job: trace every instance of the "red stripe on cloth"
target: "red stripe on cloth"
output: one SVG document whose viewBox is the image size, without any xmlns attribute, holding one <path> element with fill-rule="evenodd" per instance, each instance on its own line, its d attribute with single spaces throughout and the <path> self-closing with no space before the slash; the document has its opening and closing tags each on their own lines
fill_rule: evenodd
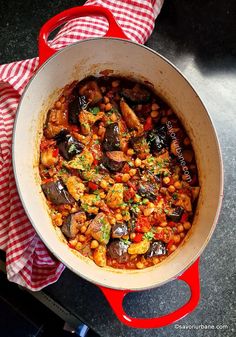
<svg viewBox="0 0 236 337">
<path fill-rule="evenodd" d="M 27 217 L 23 208 L 17 191 L 13 173 L 11 158 L 12 133 L 16 110 L 21 95 L 26 85 L 36 70 L 38 65 L 38 57 L 28 60 L 15 62 L 0 66 L 0 249 L 6 250 L 6 267 L 8 278 L 11 281 L 22 285 L 32 290 L 39 290 L 48 285 L 58 280 L 64 268 L 63 264 L 56 260 L 48 250 L 39 238 Z M 124 31 L 127 36 L 132 40 L 139 43 L 144 43 L 150 35 L 154 26 L 154 21 L 162 6 L 163 0 L 88 0 L 85 5 L 96 5 L 103 6 L 111 10 L 117 21 Z M 106 18 L 94 16 L 96 17 L 85 17 L 74 19 L 65 24 L 57 35 L 54 40 L 48 43 L 55 48 L 60 49 L 69 44 L 88 37 L 103 36 L 107 30 L 108 24 Z"/>
</svg>

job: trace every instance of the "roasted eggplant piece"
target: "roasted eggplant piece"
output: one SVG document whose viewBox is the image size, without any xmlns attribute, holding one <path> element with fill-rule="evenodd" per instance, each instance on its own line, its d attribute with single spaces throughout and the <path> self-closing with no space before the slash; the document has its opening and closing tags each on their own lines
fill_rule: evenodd
<svg viewBox="0 0 236 337">
<path fill-rule="evenodd" d="M 68 119 L 69 123 L 74 124 L 78 124 L 79 122 L 79 121 L 78 117 L 81 110 L 86 110 L 88 104 L 86 96 L 76 96 L 68 105 Z"/>
<path fill-rule="evenodd" d="M 59 151 L 60 155 L 62 155 L 64 159 L 69 160 L 71 160 L 75 155 L 79 154 L 83 151 L 84 145 L 68 133 L 64 132 L 61 132 L 56 138 Z"/>
<path fill-rule="evenodd" d="M 143 154 L 143 153 L 147 154 L 151 151 L 150 150 L 148 143 L 146 139 L 146 138 L 145 134 L 144 136 L 135 137 L 131 138 L 129 142 L 131 147 L 134 149 L 137 154 Z"/>
<path fill-rule="evenodd" d="M 120 171 L 123 167 L 127 159 L 123 152 L 121 151 L 112 151 L 110 152 L 106 152 L 106 153 L 102 158 L 102 159 L 101 163 L 108 169 L 115 172 Z"/>
<path fill-rule="evenodd" d="M 65 186 L 61 180 L 57 180 L 57 181 L 48 182 L 41 185 L 43 191 L 47 199 L 51 202 L 56 205 L 70 204 L 74 204 L 75 202 L 74 198 L 72 197 L 66 189 Z"/>
<path fill-rule="evenodd" d="M 167 218 L 168 218 L 174 222 L 178 222 L 180 221 L 184 211 L 185 210 L 181 207 L 178 207 L 174 208 L 172 212 L 167 214 Z"/>
<path fill-rule="evenodd" d="M 55 137 L 57 135 L 63 130 L 66 130 L 67 128 L 67 117 L 64 111 L 56 109 L 52 109 L 48 111 L 46 121 L 44 128 L 44 135 L 48 138 L 50 139 Z"/>
<path fill-rule="evenodd" d="M 106 129 L 102 146 L 103 146 L 104 151 L 115 151 L 120 150 L 120 146 L 119 131 L 118 123 L 112 123 L 107 126 Z"/>
<path fill-rule="evenodd" d="M 143 197 L 144 197 L 152 201 L 154 201 L 156 199 L 158 191 L 157 190 L 153 184 L 154 183 L 149 182 L 141 181 L 138 186 L 138 194 Z"/>
<path fill-rule="evenodd" d="M 112 231 L 112 235 L 111 233 L 112 238 L 121 238 L 123 236 L 128 234 L 128 230 L 127 225 L 123 223 L 122 224 L 118 224 L 118 223 L 114 225 L 113 224 Z"/>
<path fill-rule="evenodd" d="M 62 231 L 65 236 L 70 239 L 74 239 L 75 237 L 78 233 L 80 229 L 84 224 L 86 220 L 86 216 L 85 212 L 81 211 L 76 213 L 70 214 L 66 217 L 61 228 Z"/>
<path fill-rule="evenodd" d="M 128 251 L 129 244 L 126 243 L 118 239 L 116 239 L 112 241 L 111 242 L 108 246 L 107 251 L 107 255 L 113 259 L 114 259 L 119 263 L 124 263 L 128 261 L 129 260 L 129 256 Z"/>
<path fill-rule="evenodd" d="M 141 104 L 150 102 L 151 97 L 151 93 L 149 91 L 139 84 L 135 84 L 133 88 L 124 88 L 121 92 L 121 94 L 129 103 L 134 104 Z"/>
<path fill-rule="evenodd" d="M 147 137 L 149 145 L 150 143 L 151 152 L 154 153 L 158 153 L 164 148 L 168 148 L 170 142 L 166 126 L 164 125 L 161 126 L 148 132 L 148 136 Z"/>
<path fill-rule="evenodd" d="M 100 90 L 95 80 L 90 80 L 86 82 L 85 82 L 79 90 L 79 94 L 82 95 L 86 96 L 87 100 L 91 106 L 95 105 L 97 103 L 102 99 L 102 95 Z"/>
<path fill-rule="evenodd" d="M 160 241 L 153 241 L 155 242 L 151 243 L 150 247 L 146 254 L 145 253 L 145 257 L 150 257 L 162 255 L 166 255 L 168 251 L 167 252 L 166 244 L 164 242 Z"/>
<path fill-rule="evenodd" d="M 91 235 L 91 236 L 102 244 L 106 244 L 105 245 L 109 242 L 110 236 L 111 226 L 106 215 L 105 214 L 101 212 L 102 213 L 97 214 L 97 216 L 93 219 L 89 225 L 88 229 L 86 233 Z"/>
</svg>

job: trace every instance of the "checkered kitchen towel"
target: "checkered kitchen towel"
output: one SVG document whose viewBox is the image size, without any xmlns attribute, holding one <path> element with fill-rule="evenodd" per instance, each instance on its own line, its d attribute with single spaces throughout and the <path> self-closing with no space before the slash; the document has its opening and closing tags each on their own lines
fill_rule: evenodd
<svg viewBox="0 0 236 337">
<path fill-rule="evenodd" d="M 28 60 L 12 63 L 0 66 L 0 248 L 6 252 L 6 269 L 9 280 L 36 291 L 58 280 L 64 268 L 63 264 L 54 258 L 47 249 L 37 235 L 25 213 L 18 195 L 15 183 L 12 166 L 11 153 L 12 130 L 17 106 L 24 89 L 29 80 L 37 69 L 38 65 L 38 58 L 34 58 Z M 117 21 L 129 39 L 139 43 L 144 43 L 148 38 L 152 32 L 155 20 L 160 11 L 164 0 L 88 0 L 85 5 L 96 5 L 105 7 L 111 10 Z M 105 18 L 99 17 L 82 17 L 68 22 L 60 31 L 52 42 L 51 46 L 58 49 L 82 39 L 95 36 L 103 36 L 107 29 L 107 22 Z"/>
</svg>

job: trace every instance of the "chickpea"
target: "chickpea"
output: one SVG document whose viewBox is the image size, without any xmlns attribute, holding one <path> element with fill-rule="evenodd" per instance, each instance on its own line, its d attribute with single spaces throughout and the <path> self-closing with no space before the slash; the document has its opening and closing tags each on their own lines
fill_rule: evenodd
<svg viewBox="0 0 236 337">
<path fill-rule="evenodd" d="M 135 166 L 138 167 L 140 167 L 142 163 L 142 161 L 138 158 L 136 158 L 135 162 Z"/>
<path fill-rule="evenodd" d="M 183 232 L 182 233 L 181 231 L 180 236 L 182 240 L 185 236 L 185 233 Z"/>
<path fill-rule="evenodd" d="M 121 221 L 123 219 L 122 215 L 118 213 L 118 214 L 115 215 L 116 220 Z"/>
<path fill-rule="evenodd" d="M 76 238 L 74 239 L 69 240 L 69 243 L 71 247 L 75 247 L 78 242 L 78 239 Z"/>
<path fill-rule="evenodd" d="M 177 246 L 173 244 L 174 245 L 171 245 L 170 249 L 169 247 L 169 252 L 173 252 L 174 251 L 177 249 Z"/>
<path fill-rule="evenodd" d="M 76 250 L 78 250 L 82 249 L 83 245 L 81 242 L 78 242 L 75 247 Z"/>
<path fill-rule="evenodd" d="M 127 155 L 131 156 L 135 153 L 133 149 L 131 149 L 131 148 L 127 150 Z"/>
<path fill-rule="evenodd" d="M 133 240 L 136 236 L 136 234 L 135 233 L 131 233 L 130 235 L 130 239 Z"/>
<path fill-rule="evenodd" d="M 100 192 L 99 195 L 101 199 L 104 199 L 106 196 L 107 195 L 103 192 Z"/>
<path fill-rule="evenodd" d="M 134 176 L 137 172 L 137 169 L 130 169 L 129 174 L 130 176 Z"/>
<path fill-rule="evenodd" d="M 112 81 L 112 87 L 114 88 L 116 88 L 120 85 L 120 81 L 119 80 L 116 80 Z"/>
<path fill-rule="evenodd" d="M 177 189 L 181 189 L 182 187 L 182 183 L 181 185 L 180 181 L 176 181 L 174 184 L 174 187 Z"/>
<path fill-rule="evenodd" d="M 103 189 L 107 189 L 108 185 L 108 182 L 106 180 L 102 179 L 100 185 Z"/>
<path fill-rule="evenodd" d="M 160 261 L 158 257 L 153 257 L 152 262 L 154 263 L 152 264 L 156 264 L 155 265 L 159 263 Z"/>
<path fill-rule="evenodd" d="M 96 249 L 99 245 L 98 241 L 96 240 L 92 240 L 90 246 L 91 249 Z"/>
<path fill-rule="evenodd" d="M 160 225 L 162 227 L 166 227 L 167 226 L 167 222 L 165 221 L 163 222 L 161 222 Z"/>
<path fill-rule="evenodd" d="M 56 109 L 60 109 L 62 105 L 63 104 L 59 101 L 57 101 L 55 105 Z"/>
<path fill-rule="evenodd" d="M 177 234 L 175 235 L 174 235 L 173 239 L 175 243 L 179 243 L 181 239 L 180 237 L 181 236 Z"/>
<path fill-rule="evenodd" d="M 180 233 L 184 231 L 184 228 L 182 224 L 181 224 L 177 226 L 177 230 L 179 234 Z"/>
<path fill-rule="evenodd" d="M 191 227 L 191 223 L 189 222 L 185 222 L 184 221 L 183 226 L 185 230 L 189 230 Z"/>
<path fill-rule="evenodd" d="M 151 115 L 152 118 L 157 118 L 159 114 L 160 113 L 156 110 L 153 110 L 150 115 Z"/>
<path fill-rule="evenodd" d="M 63 103 L 65 102 L 65 96 L 63 96 L 60 98 L 60 102 Z"/>
<path fill-rule="evenodd" d="M 153 103 L 151 107 L 152 111 L 158 110 L 160 108 L 158 104 L 157 103 Z"/>
<path fill-rule="evenodd" d="M 122 182 L 127 182 L 130 178 L 130 174 L 126 173 L 124 174 L 123 174 L 122 178 Z"/>
<path fill-rule="evenodd" d="M 170 182 L 170 178 L 168 177 L 164 177 L 163 180 L 164 184 L 168 185 Z"/>
<path fill-rule="evenodd" d="M 109 103 L 108 102 L 105 106 L 105 111 L 110 111 L 112 109 L 112 105 Z"/>
<path fill-rule="evenodd" d="M 116 224 L 116 218 L 113 217 L 109 219 L 110 224 L 112 225 Z"/>
<path fill-rule="evenodd" d="M 138 262 L 137 261 L 136 266 L 138 269 L 143 269 L 144 268 L 144 264 L 142 262 Z"/>
<path fill-rule="evenodd" d="M 82 233 L 85 233 L 87 229 L 87 228 L 84 224 L 80 229 L 81 234 Z"/>
<path fill-rule="evenodd" d="M 86 241 L 86 237 L 83 235 L 79 235 L 78 237 L 78 241 L 81 242 L 85 242 Z"/>
<path fill-rule="evenodd" d="M 106 96 L 104 96 L 103 100 L 105 104 L 109 103 L 110 101 L 110 99 Z"/>
<path fill-rule="evenodd" d="M 170 193 L 174 193 L 175 191 L 175 187 L 172 185 L 171 184 L 168 188 L 168 190 Z"/>
<path fill-rule="evenodd" d="M 93 134 L 93 139 L 96 140 L 98 139 L 98 135 L 97 134 Z"/>
<path fill-rule="evenodd" d="M 184 142 L 183 140 L 184 145 L 188 146 L 189 144 L 190 146 L 190 141 L 189 137 L 184 138 Z"/>
</svg>

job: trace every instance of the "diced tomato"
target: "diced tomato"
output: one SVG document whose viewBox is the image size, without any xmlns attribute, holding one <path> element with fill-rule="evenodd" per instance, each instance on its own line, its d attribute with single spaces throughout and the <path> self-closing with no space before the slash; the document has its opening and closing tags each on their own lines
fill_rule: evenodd
<svg viewBox="0 0 236 337">
<path fill-rule="evenodd" d="M 155 232 L 155 236 L 154 236 L 156 240 L 163 240 L 163 233 L 164 235 L 163 230 L 162 232 L 156 233 Z"/>
<path fill-rule="evenodd" d="M 98 165 L 98 161 L 95 157 L 93 163 L 96 167 Z"/>
<path fill-rule="evenodd" d="M 76 125 L 71 125 L 70 128 L 71 131 L 74 132 L 78 132 L 79 131 L 79 127 Z"/>
<path fill-rule="evenodd" d="M 41 141 L 40 148 L 41 151 L 48 149 L 49 147 L 55 145 L 56 142 L 54 140 L 50 139 L 50 140 L 45 139 Z"/>
<path fill-rule="evenodd" d="M 168 251 L 173 244 L 174 244 L 174 240 L 170 240 L 167 245 L 167 249 Z"/>
<path fill-rule="evenodd" d="M 55 180 L 52 178 L 49 178 L 45 179 L 41 182 L 44 184 L 49 182 L 53 182 Z"/>
<path fill-rule="evenodd" d="M 133 199 L 136 193 L 135 192 L 132 188 L 130 188 L 124 192 L 124 201 L 127 202 L 132 199 Z"/>
<path fill-rule="evenodd" d="M 184 213 L 181 218 L 180 222 L 183 223 L 187 221 L 188 219 L 188 214 Z"/>
<path fill-rule="evenodd" d="M 142 241 L 143 234 L 139 233 L 136 233 L 136 234 L 133 240 L 135 243 L 138 243 Z"/>
<path fill-rule="evenodd" d="M 75 249 L 75 246 L 74 246 L 68 242 L 67 244 L 69 248 L 74 249 Z"/>
<path fill-rule="evenodd" d="M 149 115 L 149 118 L 148 116 L 144 125 L 144 131 L 149 131 L 153 129 L 152 119 Z"/>
<path fill-rule="evenodd" d="M 88 185 L 89 188 L 94 191 L 98 189 L 100 187 L 98 185 L 92 182 L 89 182 Z"/>
<path fill-rule="evenodd" d="M 130 168 L 128 164 L 129 163 L 125 163 L 125 164 L 122 169 L 122 173 L 129 173 Z"/>
<path fill-rule="evenodd" d="M 53 157 L 57 157 L 59 153 L 59 149 L 57 148 L 55 148 L 52 153 Z"/>
<path fill-rule="evenodd" d="M 150 222 L 148 218 L 144 216 L 140 216 L 137 220 L 135 224 L 135 226 L 134 230 L 137 232 L 145 233 L 150 231 L 151 229 L 151 227 Z"/>
<path fill-rule="evenodd" d="M 116 174 L 114 178 L 114 179 L 117 183 L 121 183 L 122 181 L 122 175 L 120 174 Z"/>
<path fill-rule="evenodd" d="M 172 227 L 176 227 L 177 225 L 175 222 L 171 221 L 168 223 L 168 226 Z"/>
<path fill-rule="evenodd" d="M 135 185 L 135 184 L 130 181 L 129 182 L 128 180 L 127 185 L 135 191 L 137 191 L 137 189 Z"/>
</svg>

